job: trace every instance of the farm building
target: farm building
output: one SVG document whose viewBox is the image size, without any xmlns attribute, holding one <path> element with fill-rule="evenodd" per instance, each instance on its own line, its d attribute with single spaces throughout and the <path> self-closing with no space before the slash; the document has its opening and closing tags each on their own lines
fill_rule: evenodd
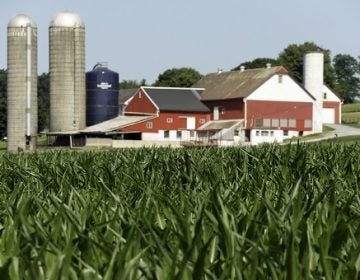
<svg viewBox="0 0 360 280">
<path fill-rule="evenodd" d="M 210 111 L 200 100 L 200 95 L 203 89 L 189 88 L 144 87 L 141 87 L 130 100 L 127 105 L 125 111 L 125 116 L 156 116 L 152 120 L 129 126 L 120 130 L 124 132 L 139 131 L 142 140 L 157 141 L 188 141 L 196 139 L 196 130 L 202 125 L 210 120 Z"/>
<path fill-rule="evenodd" d="M 231 145 L 242 142 L 254 144 L 265 142 L 282 142 L 284 139 L 313 133 L 322 132 L 322 123 L 340 123 L 340 111 L 341 101 L 328 87 L 323 84 L 322 74 L 315 76 L 324 68 L 308 67 L 315 73 L 304 87 L 296 82 L 288 73 L 285 68 L 280 66 L 274 67 L 269 65 L 265 68 L 246 70 L 242 67 L 240 71 L 225 72 L 208 74 L 193 86 L 206 89 L 201 96 L 201 100 L 212 112 L 211 122 L 207 123 L 199 128 L 199 134 L 201 141 L 216 142 L 222 145 Z M 313 89 L 317 87 L 321 89 L 317 91 Z M 319 102 L 321 108 L 316 107 Z M 304 74 L 304 79 L 308 76 Z"/>
</svg>

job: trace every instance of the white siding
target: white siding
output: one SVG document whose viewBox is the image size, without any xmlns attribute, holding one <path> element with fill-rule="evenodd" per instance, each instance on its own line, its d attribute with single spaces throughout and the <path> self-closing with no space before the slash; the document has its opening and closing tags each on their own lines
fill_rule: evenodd
<svg viewBox="0 0 360 280">
<path fill-rule="evenodd" d="M 325 85 L 323 87 L 323 93 L 326 94 L 326 99 L 323 99 L 323 101 L 330 101 L 337 102 L 341 102 L 340 98 L 332 91 Z"/>
<path fill-rule="evenodd" d="M 279 75 L 275 75 L 272 77 L 245 99 L 250 100 L 284 101 L 295 102 L 313 102 L 314 100 L 310 97 L 306 91 L 287 75 L 283 75 L 281 83 L 279 83 Z"/>
<path fill-rule="evenodd" d="M 283 142 L 284 137 L 283 134 L 283 130 L 264 130 L 252 129 L 250 133 L 250 142 L 251 144 L 270 143 L 276 142 L 279 143 Z"/>
</svg>

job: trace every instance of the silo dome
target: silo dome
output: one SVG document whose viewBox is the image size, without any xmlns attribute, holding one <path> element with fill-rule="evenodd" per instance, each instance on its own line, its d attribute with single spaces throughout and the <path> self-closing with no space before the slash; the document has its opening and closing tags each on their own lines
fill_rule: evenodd
<svg viewBox="0 0 360 280">
<path fill-rule="evenodd" d="M 53 17 L 50 23 L 50 27 L 71 27 L 75 28 L 75 27 L 79 28 L 80 27 L 85 28 L 85 25 L 82 19 L 78 14 L 68 11 L 62 11 L 64 12 L 60 12 Z"/>
<path fill-rule="evenodd" d="M 24 14 L 19 14 L 13 17 L 12 17 L 8 24 L 8 28 L 25 27 L 30 25 L 31 27 L 36 28 L 37 26 L 33 19 L 28 16 Z"/>
</svg>

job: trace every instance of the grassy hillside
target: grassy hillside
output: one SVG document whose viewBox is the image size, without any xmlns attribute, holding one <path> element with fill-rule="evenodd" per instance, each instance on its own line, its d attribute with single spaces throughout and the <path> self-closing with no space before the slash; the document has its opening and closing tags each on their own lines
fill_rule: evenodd
<svg viewBox="0 0 360 280">
<path fill-rule="evenodd" d="M 348 124 L 356 127 L 360 127 L 360 103 L 356 103 L 354 104 L 346 104 L 342 105 L 342 123 L 344 124 Z"/>
</svg>

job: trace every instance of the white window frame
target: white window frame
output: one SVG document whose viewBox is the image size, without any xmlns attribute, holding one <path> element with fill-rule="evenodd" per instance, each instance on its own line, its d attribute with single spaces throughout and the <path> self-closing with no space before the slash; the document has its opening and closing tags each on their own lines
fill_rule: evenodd
<svg viewBox="0 0 360 280">
<path fill-rule="evenodd" d="M 170 131 L 168 130 L 164 130 L 164 139 L 169 139 L 170 137 Z"/>
<path fill-rule="evenodd" d="M 279 127 L 279 119 L 271 119 L 271 126 L 274 127 Z"/>
<path fill-rule="evenodd" d="M 201 124 L 205 124 L 206 120 L 207 119 L 201 118 L 199 120 L 200 125 Z"/>
<path fill-rule="evenodd" d="M 270 118 L 267 118 L 263 119 L 263 127 L 271 127 L 271 119 Z"/>
<path fill-rule="evenodd" d="M 296 128 L 297 123 L 296 120 L 297 119 L 289 119 L 288 122 L 289 127 L 292 128 Z"/>
<path fill-rule="evenodd" d="M 173 118 L 171 117 L 167 117 L 166 122 L 169 123 L 173 123 Z"/>
<path fill-rule="evenodd" d="M 152 129 L 153 127 L 153 122 L 152 121 L 148 121 L 146 124 L 146 128 L 148 129 Z"/>
<path fill-rule="evenodd" d="M 304 122 L 304 127 L 307 128 L 312 128 L 312 120 L 308 119 L 305 119 Z"/>
<path fill-rule="evenodd" d="M 288 127 L 288 120 L 286 119 L 280 119 L 280 127 Z"/>
</svg>

